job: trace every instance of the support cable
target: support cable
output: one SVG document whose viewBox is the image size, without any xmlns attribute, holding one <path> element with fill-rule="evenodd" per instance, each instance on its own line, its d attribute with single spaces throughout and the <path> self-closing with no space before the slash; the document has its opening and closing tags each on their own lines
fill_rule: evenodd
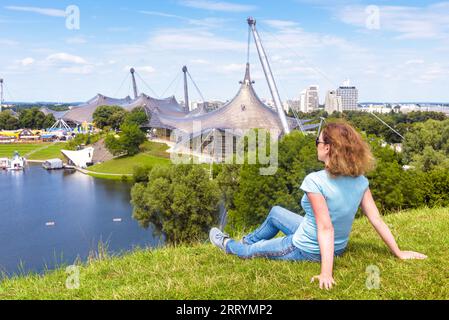
<svg viewBox="0 0 449 320">
<path fill-rule="evenodd" d="M 124 84 L 127 80 L 129 76 L 129 74 L 127 73 L 122 82 L 120 86 L 113 96 L 113 97 L 117 97 L 117 96 L 119 92 L 122 88 Z"/>
<path fill-rule="evenodd" d="M 165 90 L 162 95 L 162 96 L 166 96 L 165 95 L 170 88 L 172 87 L 176 80 L 178 80 L 178 79 L 181 75 L 181 73 L 177 73 L 177 75 L 176 76 Z"/>
<path fill-rule="evenodd" d="M 153 94 L 157 97 L 160 98 L 160 97 L 147 83 L 140 75 L 136 70 L 135 73 L 144 84 L 151 92 Z"/>
<path fill-rule="evenodd" d="M 187 71 L 187 73 L 188 75 L 195 87 L 202 100 L 203 104 L 205 101 L 204 97 L 201 91 L 194 80 L 193 79 L 189 71 Z"/>
</svg>

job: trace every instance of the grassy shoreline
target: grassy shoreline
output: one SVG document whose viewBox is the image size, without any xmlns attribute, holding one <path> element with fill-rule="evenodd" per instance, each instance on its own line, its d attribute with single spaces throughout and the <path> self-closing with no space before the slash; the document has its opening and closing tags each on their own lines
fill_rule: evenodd
<svg viewBox="0 0 449 320">
<path fill-rule="evenodd" d="M 387 216 L 385 220 L 395 235 L 401 248 L 423 252 L 430 257 L 425 261 L 401 261 L 391 255 L 365 218 L 356 219 L 347 252 L 340 258 L 336 259 L 334 273 L 337 285 L 332 291 L 320 291 L 315 284 L 310 284 L 310 278 L 319 273 L 320 265 L 316 263 L 271 261 L 264 259 L 242 260 L 236 257 L 224 254 L 207 242 L 189 246 L 167 247 L 154 250 L 137 250 L 119 257 L 108 257 L 80 265 L 80 288 L 73 290 L 66 289 L 65 284 L 68 275 L 63 268 L 41 275 L 32 275 L 7 279 L 0 283 L 0 299 L 449 299 L 449 281 L 447 276 L 449 253 L 447 249 L 449 224 L 449 208 L 425 208 L 401 212 Z M 376 266 L 380 271 L 380 289 L 369 290 L 366 285 L 368 266 Z"/>
<path fill-rule="evenodd" d="M 147 141 L 141 146 L 142 152 L 134 156 L 128 157 L 121 157 L 97 164 L 91 167 L 87 168 L 87 172 L 83 172 L 95 178 L 110 180 L 124 181 L 125 179 L 128 181 L 132 180 L 132 175 L 135 167 L 139 167 L 161 165 L 170 165 L 170 156 L 166 151 L 169 147 L 164 144 Z M 18 151 L 21 156 L 25 156 L 32 163 L 39 163 L 49 159 L 58 158 L 65 160 L 60 150 L 65 149 L 66 143 L 35 143 L 33 144 L 8 144 L 0 145 L 0 157 L 12 157 L 14 151 Z"/>
</svg>

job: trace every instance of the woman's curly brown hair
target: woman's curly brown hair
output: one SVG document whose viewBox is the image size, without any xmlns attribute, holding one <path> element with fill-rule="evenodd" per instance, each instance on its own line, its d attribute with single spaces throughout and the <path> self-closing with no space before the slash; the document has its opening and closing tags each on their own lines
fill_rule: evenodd
<svg viewBox="0 0 449 320">
<path fill-rule="evenodd" d="M 375 160 L 373 156 L 369 145 L 364 141 L 362 137 L 351 125 L 344 121 L 339 121 L 326 124 L 322 131 L 322 138 L 325 143 L 330 145 L 329 156 L 329 160 L 326 169 L 332 176 L 348 176 L 357 177 L 366 174 L 374 168 Z"/>
</svg>

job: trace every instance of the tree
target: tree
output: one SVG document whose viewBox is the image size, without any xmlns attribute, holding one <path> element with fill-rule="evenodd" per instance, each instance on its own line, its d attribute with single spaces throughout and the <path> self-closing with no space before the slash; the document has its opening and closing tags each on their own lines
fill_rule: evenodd
<svg viewBox="0 0 449 320">
<path fill-rule="evenodd" d="M 50 128 L 55 124 L 56 120 L 53 114 L 49 114 L 47 115 L 46 115 L 42 123 L 41 129 L 46 129 Z"/>
<path fill-rule="evenodd" d="M 166 167 L 155 167 L 149 172 L 148 184 L 138 183 L 133 186 L 131 193 L 133 209 L 133 216 L 143 227 L 148 228 L 151 224 L 156 227 L 156 232 L 164 234 L 169 243 L 193 242 L 206 239 L 211 226 L 217 223 L 219 218 L 219 212 L 218 208 L 220 196 L 216 182 L 209 179 L 209 174 L 202 166 L 194 165 L 177 165 Z"/>
<path fill-rule="evenodd" d="M 140 150 L 139 148 L 142 143 L 146 140 L 146 137 L 137 124 L 129 124 L 125 123 L 120 127 L 121 131 L 117 139 L 114 134 L 110 134 L 106 137 L 105 142 L 106 147 L 113 155 L 117 155 L 126 154 L 130 156 L 137 154 Z"/>
<path fill-rule="evenodd" d="M 15 117 L 12 115 L 11 111 L 7 110 L 0 112 L 0 130 L 15 130 L 19 129 L 19 120 Z"/>
<path fill-rule="evenodd" d="M 43 129 L 44 121 L 45 123 L 46 118 L 45 114 L 42 112 L 37 108 L 32 108 L 28 109 L 25 109 L 20 111 L 19 116 L 19 124 L 21 128 L 34 129 Z"/>
<path fill-rule="evenodd" d="M 148 123 L 149 120 L 144 108 L 140 107 L 134 109 L 130 112 L 126 114 L 126 116 L 124 120 L 125 123 L 132 124 L 136 124 L 140 126 L 144 125 L 144 124 Z"/>
<path fill-rule="evenodd" d="M 411 131 L 406 134 L 403 146 L 403 156 L 405 163 L 413 163 L 419 166 L 426 171 L 444 162 L 449 155 L 449 119 L 441 121 L 430 119 L 423 123 L 416 123 L 413 127 Z"/>
<path fill-rule="evenodd" d="M 123 123 L 127 113 L 122 107 L 118 106 L 99 106 L 93 114 L 93 120 L 95 124 L 98 128 L 102 129 L 107 126 L 113 129 L 118 129 Z"/>
</svg>

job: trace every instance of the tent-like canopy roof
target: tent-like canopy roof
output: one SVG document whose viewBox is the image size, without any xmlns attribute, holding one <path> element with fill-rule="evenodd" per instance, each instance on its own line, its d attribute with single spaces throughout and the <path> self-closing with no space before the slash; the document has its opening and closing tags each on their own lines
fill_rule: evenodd
<svg viewBox="0 0 449 320">
<path fill-rule="evenodd" d="M 74 107 L 63 116 L 63 120 L 72 122 L 80 124 L 86 121 L 89 123 L 93 121 L 93 114 L 98 107 L 108 105 L 106 106 L 118 105 L 118 106 L 129 103 L 133 100 L 128 96 L 122 99 L 116 99 L 97 94 L 96 96 L 85 103 L 81 105 Z"/>
<path fill-rule="evenodd" d="M 45 107 L 43 107 L 38 110 L 40 111 L 46 115 L 53 114 L 54 118 L 57 120 L 62 119 L 64 116 L 68 111 L 55 111 Z"/>
<path fill-rule="evenodd" d="M 174 96 L 164 99 L 155 99 L 142 93 L 137 99 L 132 99 L 128 96 L 122 99 L 116 99 L 104 96 L 104 95 L 99 94 L 82 105 L 74 107 L 63 115 L 62 119 L 68 121 L 79 124 L 86 122 L 90 123 L 93 122 L 93 115 L 96 109 L 101 106 L 119 106 L 128 111 L 131 111 L 136 108 L 143 107 L 147 109 L 150 113 L 157 112 L 167 115 L 178 117 L 182 117 L 188 115 L 184 111 L 182 107 L 176 100 Z"/>
<path fill-rule="evenodd" d="M 278 113 L 274 110 L 263 103 L 257 95 L 252 84 L 250 73 L 250 65 L 247 63 L 245 76 L 238 93 L 232 100 L 220 109 L 207 113 L 203 111 L 194 112 L 182 118 L 170 116 L 162 113 L 155 112 L 150 120 L 149 126 L 155 128 L 178 129 L 186 133 L 195 133 L 194 123 L 201 123 L 201 131 L 206 131 L 212 129 L 230 129 L 234 130 L 237 129 L 244 130 L 252 128 L 256 128 L 270 130 L 277 130 L 279 134 L 283 132 L 283 128 Z M 288 120 L 289 124 L 292 128 L 297 126 L 296 119 L 290 118 Z"/>
<path fill-rule="evenodd" d="M 144 107 L 152 113 L 157 111 L 166 115 L 181 117 L 185 116 L 187 113 L 183 109 L 174 96 L 168 98 L 162 99 L 157 99 L 149 96 L 145 94 L 141 94 L 138 98 L 132 101 L 128 104 L 122 105 L 123 108 L 128 111 L 131 111 L 136 108 L 140 107 Z"/>
</svg>

